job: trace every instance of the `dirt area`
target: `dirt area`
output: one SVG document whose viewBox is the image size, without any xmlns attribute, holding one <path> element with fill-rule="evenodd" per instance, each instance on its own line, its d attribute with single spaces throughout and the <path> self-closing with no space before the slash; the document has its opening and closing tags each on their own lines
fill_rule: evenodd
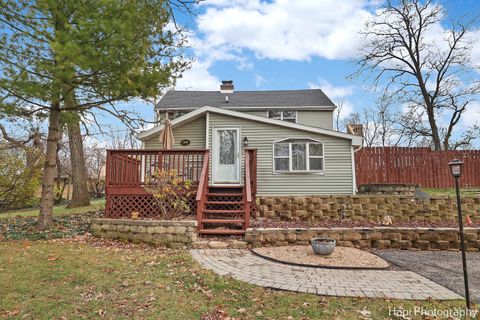
<svg viewBox="0 0 480 320">
<path fill-rule="evenodd" d="M 376 255 L 366 251 L 348 247 L 336 247 L 333 253 L 328 256 L 324 256 L 316 255 L 310 246 L 281 246 L 279 247 L 264 247 L 252 249 L 253 252 L 259 255 L 279 261 L 293 264 L 330 267 L 347 268 L 388 268 L 389 266 L 388 262 Z"/>
<path fill-rule="evenodd" d="M 323 228 L 333 228 L 337 227 L 342 228 L 365 227 L 417 227 L 440 228 L 450 227 L 451 228 L 458 228 L 458 223 L 455 221 L 417 221 L 395 222 L 391 225 L 386 226 L 381 224 L 380 222 L 358 221 L 346 220 L 342 221 L 338 220 L 325 220 L 320 222 L 298 221 L 284 221 L 272 219 L 258 218 L 251 223 L 250 227 L 255 228 L 310 228 L 314 227 Z M 471 227 L 480 227 L 480 223 L 474 221 Z"/>
</svg>

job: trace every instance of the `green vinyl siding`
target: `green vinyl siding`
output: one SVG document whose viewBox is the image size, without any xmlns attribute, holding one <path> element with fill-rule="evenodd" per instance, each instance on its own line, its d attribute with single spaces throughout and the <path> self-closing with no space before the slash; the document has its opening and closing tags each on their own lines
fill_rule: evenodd
<svg viewBox="0 0 480 320">
<path fill-rule="evenodd" d="M 175 143 L 172 149 L 205 149 L 206 144 L 205 140 L 206 130 L 206 119 L 205 115 L 187 123 L 183 123 L 173 128 Z M 163 147 L 159 140 L 160 132 L 144 142 L 144 149 L 162 149 Z M 182 139 L 186 139 L 190 140 L 190 145 L 186 146 L 182 146 L 180 143 Z"/>
<path fill-rule="evenodd" d="M 248 148 L 256 148 L 258 155 L 258 195 L 290 195 L 337 194 L 351 194 L 353 190 L 353 182 L 351 156 L 351 140 L 343 139 L 275 125 L 213 113 L 209 113 L 209 147 L 211 151 L 212 131 L 213 127 L 240 127 L 241 140 L 246 136 L 249 141 Z M 273 173 L 273 142 L 286 138 L 307 138 L 318 139 L 324 143 L 325 167 L 325 173 Z M 241 176 L 243 181 L 244 156 L 242 151 Z"/>
<path fill-rule="evenodd" d="M 325 110 L 326 111 L 316 110 L 298 110 L 297 113 L 297 123 L 306 125 L 316 127 L 332 130 L 333 128 L 333 111 L 329 111 Z M 263 117 L 267 117 L 267 110 L 246 111 L 246 113 Z"/>
<path fill-rule="evenodd" d="M 256 110 L 254 111 L 246 111 L 244 112 L 250 114 L 263 117 L 267 117 L 267 111 L 265 110 Z M 235 110 L 238 111 L 242 111 L 240 110 Z"/>
<path fill-rule="evenodd" d="M 333 129 L 333 111 L 322 111 L 306 110 L 302 110 L 297 112 L 297 123 L 331 130 Z"/>
</svg>

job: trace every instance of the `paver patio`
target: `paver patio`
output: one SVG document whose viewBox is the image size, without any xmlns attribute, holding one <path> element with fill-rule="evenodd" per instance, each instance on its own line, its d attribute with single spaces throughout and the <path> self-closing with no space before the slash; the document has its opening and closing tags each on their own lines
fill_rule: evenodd
<svg viewBox="0 0 480 320">
<path fill-rule="evenodd" d="M 222 276 L 230 276 L 238 280 L 269 288 L 310 293 L 321 295 L 357 297 L 425 300 L 429 298 L 439 300 L 462 299 L 462 297 L 442 286 L 413 272 L 407 271 L 349 270 L 328 269 L 311 267 L 292 266 L 267 260 L 252 254 L 249 250 L 229 249 L 194 249 L 190 251 L 193 258 L 205 267 Z"/>
</svg>

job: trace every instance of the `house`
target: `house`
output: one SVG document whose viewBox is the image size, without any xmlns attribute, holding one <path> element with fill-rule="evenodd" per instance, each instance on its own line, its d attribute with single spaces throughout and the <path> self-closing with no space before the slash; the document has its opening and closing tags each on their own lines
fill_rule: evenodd
<svg viewBox="0 0 480 320">
<path fill-rule="evenodd" d="M 319 89 L 260 91 L 235 91 L 233 81 L 223 81 L 218 91 L 168 91 L 154 108 L 158 125 L 140 134 L 138 138 L 143 142 L 144 156 L 137 159 L 138 163 L 133 167 L 135 179 L 140 179 L 160 160 L 150 161 L 147 157 L 162 151 L 162 160 L 168 154 L 168 166 L 177 164 L 178 171 L 198 184 L 197 201 L 197 218 L 217 222 L 217 218 L 206 219 L 204 214 L 235 213 L 245 215 L 246 207 L 242 206 L 231 209 L 232 203 L 255 207 L 255 196 L 355 194 L 354 150 L 362 145 L 362 137 L 333 130 L 333 113 L 336 105 Z M 172 150 L 163 150 L 159 138 L 165 118 L 171 119 L 175 141 Z M 229 219 L 237 221 L 241 220 L 244 228 L 249 224 L 243 215 L 243 219 Z M 232 197 L 235 192 L 244 196 L 236 198 Z M 200 229 L 205 225 L 199 221 Z M 222 194 L 215 198 L 212 194 Z M 214 202 L 222 206 L 214 207 Z M 201 182 L 203 172 L 206 176 Z M 189 156 L 198 158 L 190 160 Z M 131 159 L 132 155 L 124 155 Z"/>
</svg>

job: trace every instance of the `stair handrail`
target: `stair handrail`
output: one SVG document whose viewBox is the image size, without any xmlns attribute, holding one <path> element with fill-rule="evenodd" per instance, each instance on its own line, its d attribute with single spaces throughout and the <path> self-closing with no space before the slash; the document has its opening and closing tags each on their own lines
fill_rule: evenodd
<svg viewBox="0 0 480 320">
<path fill-rule="evenodd" d="M 250 158 L 251 156 L 250 150 L 246 149 L 245 150 L 245 165 L 244 188 L 244 202 L 245 218 L 244 229 L 246 230 L 249 226 L 251 206 L 252 199 L 251 180 Z"/>
<path fill-rule="evenodd" d="M 250 163 L 251 151 L 247 149 L 248 150 L 245 150 L 245 188 L 246 198 L 247 202 L 252 202 L 252 197 L 251 178 L 251 170 Z"/>
<path fill-rule="evenodd" d="M 202 222 L 203 218 L 203 212 L 205 205 L 206 195 L 207 197 L 209 170 L 209 152 L 207 149 L 204 154 L 204 159 L 203 161 L 201 174 L 199 182 L 196 196 L 197 208 L 197 216 L 198 230 L 202 230 L 203 228 Z"/>
</svg>

